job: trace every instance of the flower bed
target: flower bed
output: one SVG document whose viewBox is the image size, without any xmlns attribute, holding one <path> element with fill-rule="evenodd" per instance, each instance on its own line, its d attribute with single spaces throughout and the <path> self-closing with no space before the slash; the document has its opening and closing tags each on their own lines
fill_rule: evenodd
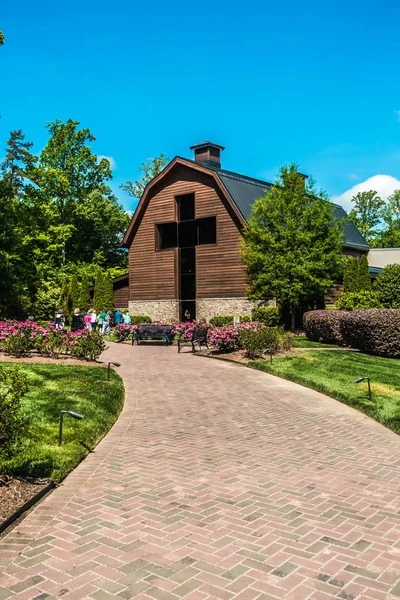
<svg viewBox="0 0 400 600">
<path fill-rule="evenodd" d="M 88 360 L 95 360 L 105 348 L 105 342 L 100 332 L 93 332 L 86 330 L 81 330 L 74 332 L 56 329 L 54 325 L 50 324 L 46 327 L 41 326 L 34 322 L 0 321 L 0 351 L 17 357 L 26 355 L 32 352 L 45 356 L 50 356 L 56 358 L 62 355 L 69 355 L 76 358 L 82 358 Z"/>
</svg>

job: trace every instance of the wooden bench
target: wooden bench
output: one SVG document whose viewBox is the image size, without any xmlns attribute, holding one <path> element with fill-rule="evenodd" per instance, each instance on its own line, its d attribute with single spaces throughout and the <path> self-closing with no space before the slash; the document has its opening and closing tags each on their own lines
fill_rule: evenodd
<svg viewBox="0 0 400 600">
<path fill-rule="evenodd" d="M 194 328 L 192 336 L 189 338 L 182 338 L 184 337 L 178 339 L 178 354 L 182 347 L 186 345 L 191 345 L 193 353 L 197 351 L 196 350 L 195 345 L 198 344 L 201 351 L 201 344 L 206 345 L 208 350 L 208 343 L 207 338 L 209 327 L 206 323 L 203 325 L 199 325 Z"/>
<path fill-rule="evenodd" d="M 133 346 L 135 339 L 138 345 L 140 340 L 164 340 L 167 346 L 168 345 L 172 344 L 173 338 L 172 326 L 168 325 L 159 325 L 155 324 L 153 325 L 139 325 L 136 330 L 132 335 L 132 344 Z"/>
</svg>

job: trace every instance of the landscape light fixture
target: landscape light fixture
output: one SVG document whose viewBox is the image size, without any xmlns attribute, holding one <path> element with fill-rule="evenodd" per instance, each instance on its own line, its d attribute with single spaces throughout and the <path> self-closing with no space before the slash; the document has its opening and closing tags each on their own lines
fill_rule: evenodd
<svg viewBox="0 0 400 600">
<path fill-rule="evenodd" d="M 360 377 L 353 381 L 357 384 L 360 383 L 365 380 L 367 380 L 368 384 L 368 394 L 369 400 L 372 400 L 371 387 L 370 382 L 370 378 L 368 377 Z"/>
<path fill-rule="evenodd" d="M 121 365 L 121 363 L 111 361 L 109 362 L 108 363 L 108 381 L 110 381 L 110 369 L 111 365 L 113 365 L 117 367 L 120 367 Z"/>
<path fill-rule="evenodd" d="M 59 433 L 59 446 L 63 445 L 62 444 L 63 423 L 63 419 L 64 415 L 68 415 L 77 420 L 81 420 L 85 417 L 82 414 L 67 410 L 61 410 L 60 412 Z"/>
</svg>

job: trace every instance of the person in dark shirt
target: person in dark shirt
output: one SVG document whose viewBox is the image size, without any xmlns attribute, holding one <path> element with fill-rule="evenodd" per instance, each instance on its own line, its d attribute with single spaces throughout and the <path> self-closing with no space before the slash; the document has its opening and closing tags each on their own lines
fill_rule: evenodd
<svg viewBox="0 0 400 600">
<path fill-rule="evenodd" d="M 82 312 L 81 312 L 79 308 L 76 308 L 72 317 L 71 328 L 72 332 L 85 329 L 84 328 L 84 316 Z"/>
</svg>

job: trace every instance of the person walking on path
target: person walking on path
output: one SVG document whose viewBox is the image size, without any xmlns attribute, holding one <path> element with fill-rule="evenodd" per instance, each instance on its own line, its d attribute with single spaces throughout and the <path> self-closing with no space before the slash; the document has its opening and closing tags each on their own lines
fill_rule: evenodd
<svg viewBox="0 0 400 600">
<path fill-rule="evenodd" d="M 55 315 L 54 322 L 55 328 L 58 330 L 60 330 L 64 329 L 65 321 L 65 317 L 63 311 L 64 310 L 60 308 Z"/>
<path fill-rule="evenodd" d="M 131 318 L 128 312 L 129 311 L 125 311 L 125 313 L 123 317 L 123 320 L 126 325 L 130 325 L 131 323 Z"/>
<path fill-rule="evenodd" d="M 84 317 L 85 328 L 90 331 L 91 331 L 91 316 L 90 312 L 87 312 Z"/>
<path fill-rule="evenodd" d="M 98 316 L 97 321 L 100 333 L 103 333 L 103 322 L 106 315 L 105 311 L 103 309 Z"/>
<path fill-rule="evenodd" d="M 115 313 L 114 318 L 115 326 L 116 326 L 123 322 L 123 316 L 122 312 L 118 309 L 117 310 Z"/>
<path fill-rule="evenodd" d="M 72 317 L 71 327 L 71 331 L 73 332 L 84 329 L 84 319 L 83 314 L 80 310 L 79 308 L 75 308 L 74 313 Z"/>
<path fill-rule="evenodd" d="M 97 328 L 97 315 L 94 309 L 93 311 L 92 309 L 91 314 L 91 330 L 95 332 Z"/>
</svg>

